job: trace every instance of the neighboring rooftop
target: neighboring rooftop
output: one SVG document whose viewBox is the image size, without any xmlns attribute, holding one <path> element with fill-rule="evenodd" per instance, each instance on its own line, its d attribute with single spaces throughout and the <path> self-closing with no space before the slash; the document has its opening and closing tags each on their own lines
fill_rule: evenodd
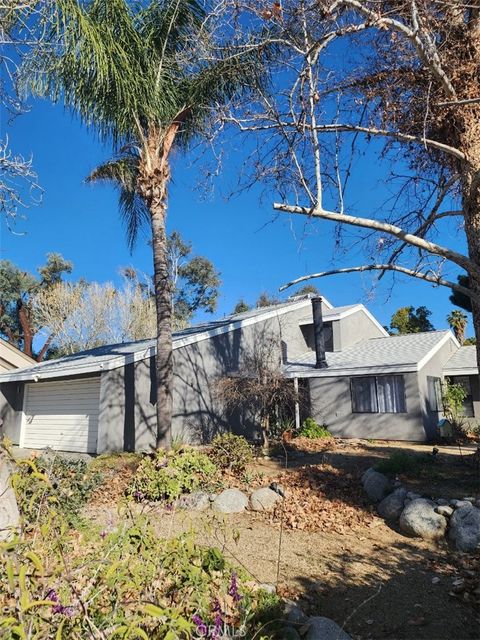
<svg viewBox="0 0 480 640">
<path fill-rule="evenodd" d="M 475 345 L 471 345 L 467 346 L 463 346 L 454 353 L 444 366 L 443 370 L 445 375 L 473 375 L 478 374 L 476 347 Z"/>
<path fill-rule="evenodd" d="M 435 352 L 442 345 L 450 339 L 455 340 L 450 331 L 433 331 L 431 332 L 368 339 L 354 345 L 340 352 L 327 352 L 326 357 L 328 368 L 324 369 L 315 369 L 315 353 L 310 351 L 296 361 L 289 364 L 283 369 L 288 377 L 323 377 L 360 374 L 417 371 Z"/>
</svg>

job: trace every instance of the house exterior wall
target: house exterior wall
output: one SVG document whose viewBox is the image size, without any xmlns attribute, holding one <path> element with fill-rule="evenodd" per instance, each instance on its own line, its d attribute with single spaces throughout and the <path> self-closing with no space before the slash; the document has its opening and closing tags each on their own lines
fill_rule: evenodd
<svg viewBox="0 0 480 640">
<path fill-rule="evenodd" d="M 429 398 L 428 377 L 434 377 L 443 379 L 443 368 L 445 364 L 458 349 L 453 340 L 448 340 L 431 358 L 427 363 L 418 373 L 418 378 L 419 396 L 423 422 L 428 439 L 433 439 L 436 435 L 436 428 L 439 420 L 442 416 L 442 411 L 432 411 L 430 405 Z"/>
<path fill-rule="evenodd" d="M 174 350 L 174 375 L 172 437 L 183 442 L 202 443 L 210 441 L 215 434 L 229 429 L 253 439 L 259 436 L 259 428 L 253 411 L 249 407 L 227 414 L 217 393 L 217 383 L 221 378 L 241 371 L 244 360 L 260 350 L 264 344 L 272 345 L 271 354 L 273 362 L 279 363 L 281 356 L 281 342 L 285 344 L 288 359 L 304 352 L 308 349 L 299 325 L 299 320 L 305 317 L 305 309 L 301 309 L 182 347 Z M 147 450 L 155 445 L 156 414 L 155 401 L 155 361 L 151 358 L 125 367 L 102 373 L 101 383 L 98 452 L 121 450 Z"/>
<path fill-rule="evenodd" d="M 35 363 L 35 360 L 24 354 L 16 348 L 0 338 L 0 373 L 12 370 L 17 368 L 28 367 Z"/>
<path fill-rule="evenodd" d="M 339 320 L 334 322 L 334 351 L 342 351 L 355 344 L 363 340 L 374 338 L 381 338 L 385 336 L 378 325 L 361 309 Z"/>
<path fill-rule="evenodd" d="M 19 445 L 20 428 L 21 424 L 24 390 L 24 384 L 17 382 L 0 383 L 0 417 L 2 421 L 2 425 L 0 428 L 0 434 L 7 437 L 15 444 Z"/>
<path fill-rule="evenodd" d="M 317 422 L 325 424 L 334 436 L 349 438 L 362 438 L 389 439 L 413 441 L 424 441 L 427 436 L 424 426 L 419 393 L 417 373 L 404 373 L 404 377 L 407 413 L 353 413 L 350 388 L 350 377 L 327 377 L 309 378 L 310 398 L 312 416 Z"/>
</svg>

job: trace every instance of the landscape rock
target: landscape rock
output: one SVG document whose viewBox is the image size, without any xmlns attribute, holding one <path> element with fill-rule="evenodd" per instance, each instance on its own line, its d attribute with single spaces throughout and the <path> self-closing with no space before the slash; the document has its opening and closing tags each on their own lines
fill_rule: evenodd
<svg viewBox="0 0 480 640">
<path fill-rule="evenodd" d="M 414 492 L 408 492 L 406 496 L 407 498 L 411 500 L 415 500 L 420 498 L 423 497 L 419 494 Z"/>
<path fill-rule="evenodd" d="M 280 631 L 276 637 L 280 640 L 301 640 L 301 636 L 297 630 L 294 627 L 288 626 L 286 627 L 285 627 Z"/>
<path fill-rule="evenodd" d="M 372 473 L 376 473 L 375 469 L 374 469 L 371 467 L 370 467 L 362 474 L 361 479 L 362 483 L 364 483 L 367 477 Z"/>
<path fill-rule="evenodd" d="M 287 599 L 285 600 L 284 613 L 286 619 L 290 624 L 297 625 L 303 625 L 308 621 L 308 617 L 297 604 L 293 601 Z"/>
<path fill-rule="evenodd" d="M 177 505 L 179 508 L 197 511 L 204 511 L 210 507 L 210 495 L 204 492 L 200 491 L 189 494 L 184 495 L 178 500 Z"/>
<path fill-rule="evenodd" d="M 470 505 L 470 507 L 461 507 L 456 509 L 451 517 L 450 522 L 449 538 L 454 543 L 457 550 L 464 552 L 471 552 L 477 550 L 480 546 L 480 509 Z"/>
<path fill-rule="evenodd" d="M 258 585 L 259 589 L 263 590 L 269 593 L 275 594 L 276 592 L 276 586 L 270 583 L 261 583 Z"/>
<path fill-rule="evenodd" d="M 379 515 L 386 520 L 397 520 L 400 516 L 404 508 L 404 503 L 407 491 L 403 488 L 399 488 L 383 499 L 378 505 L 377 510 Z"/>
<path fill-rule="evenodd" d="M 453 514 L 454 510 L 452 507 L 445 505 L 441 505 L 435 508 L 435 512 L 445 517 L 449 517 Z"/>
<path fill-rule="evenodd" d="M 281 497 L 278 493 L 267 487 L 263 487 L 255 490 L 250 497 L 250 505 L 253 511 L 268 511 L 272 510 L 279 501 L 281 501 Z"/>
<path fill-rule="evenodd" d="M 10 480 L 11 471 L 9 462 L 4 454 L 0 452 L 0 542 L 11 539 L 14 533 L 14 529 L 19 527 L 20 523 L 20 516 L 13 488 L 11 487 Z"/>
<path fill-rule="evenodd" d="M 236 513 L 243 512 L 248 505 L 249 501 L 247 496 L 243 492 L 238 489 L 233 488 L 231 489 L 227 489 L 223 491 L 217 496 L 213 502 L 213 508 L 218 511 L 224 513 Z"/>
<path fill-rule="evenodd" d="M 454 507 L 456 509 L 465 507 L 469 508 L 473 507 L 473 505 L 470 501 L 464 500 L 450 500 L 450 505 Z"/>
<path fill-rule="evenodd" d="M 340 626 L 331 619 L 323 617 L 310 617 L 307 623 L 309 626 L 308 630 L 304 636 L 304 640 L 351 640 L 351 637 L 346 632 L 342 630 Z"/>
<path fill-rule="evenodd" d="M 446 531 L 447 523 L 446 519 L 441 515 L 435 512 L 436 504 L 429 500 L 420 498 L 411 501 L 404 509 L 400 517 L 399 523 L 401 530 L 409 535 L 419 537 L 430 540 L 435 540 L 444 536 Z"/>
<path fill-rule="evenodd" d="M 449 500 L 440 498 L 441 499 L 437 499 L 436 501 L 439 506 L 448 506 L 450 501 Z"/>
<path fill-rule="evenodd" d="M 362 478 L 363 487 L 370 499 L 374 502 L 380 502 L 391 491 L 392 487 L 390 480 L 384 475 L 372 469 L 366 471 Z"/>
</svg>

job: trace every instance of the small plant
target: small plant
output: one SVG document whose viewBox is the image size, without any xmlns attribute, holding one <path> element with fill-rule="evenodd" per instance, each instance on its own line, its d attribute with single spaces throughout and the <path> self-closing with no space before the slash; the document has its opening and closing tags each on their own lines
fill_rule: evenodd
<svg viewBox="0 0 480 640">
<path fill-rule="evenodd" d="M 299 432 L 299 436 L 311 439 L 331 438 L 332 434 L 330 433 L 325 425 L 320 425 L 312 418 L 308 416 L 303 423 Z"/>
<path fill-rule="evenodd" d="M 217 435 L 213 440 L 209 452 L 210 459 L 216 464 L 218 468 L 230 470 L 233 474 L 240 474 L 244 472 L 248 464 L 252 462 L 254 458 L 254 450 L 244 437 L 235 435 L 231 433 Z"/>
<path fill-rule="evenodd" d="M 57 511 L 64 515 L 70 525 L 78 523 L 78 515 L 92 493 L 101 483 L 102 477 L 99 471 L 95 469 L 91 469 L 85 460 L 64 458 L 59 456 L 50 458 L 44 457 L 37 458 L 33 457 L 18 462 L 18 471 L 13 477 L 12 481 L 19 496 L 19 508 L 24 517 L 36 516 L 43 501 L 47 501 L 55 506 Z"/>
<path fill-rule="evenodd" d="M 206 454 L 192 448 L 184 448 L 176 451 L 168 451 L 159 450 L 155 454 L 146 456 L 139 465 L 131 484 L 129 492 L 138 501 L 145 499 L 155 501 L 165 499 L 172 500 L 177 498 L 184 493 L 189 493 L 201 487 L 205 488 L 214 482 L 217 472 L 217 467 Z"/>
<path fill-rule="evenodd" d="M 453 428 L 458 432 L 462 432 L 464 424 L 463 409 L 463 403 L 468 394 L 463 385 L 449 382 L 448 380 L 445 380 L 442 385 L 442 400 L 444 413 L 446 417 L 451 423 Z"/>
<path fill-rule="evenodd" d="M 381 461 L 375 466 L 376 470 L 382 473 L 391 474 L 406 474 L 416 476 L 426 467 L 431 466 L 435 461 L 434 456 L 429 454 L 420 454 L 401 451 L 397 451 L 390 454 L 388 458 Z"/>
</svg>

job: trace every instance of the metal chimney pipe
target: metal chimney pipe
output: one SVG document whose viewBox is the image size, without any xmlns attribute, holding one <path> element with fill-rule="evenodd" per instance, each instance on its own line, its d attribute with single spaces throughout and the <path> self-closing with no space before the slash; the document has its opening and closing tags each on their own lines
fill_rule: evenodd
<svg viewBox="0 0 480 640">
<path fill-rule="evenodd" d="M 311 299 L 312 303 L 313 317 L 314 337 L 316 356 L 316 362 L 315 367 L 320 369 L 328 367 L 325 354 L 325 344 L 323 326 L 322 303 L 322 297 L 314 297 Z"/>
</svg>

